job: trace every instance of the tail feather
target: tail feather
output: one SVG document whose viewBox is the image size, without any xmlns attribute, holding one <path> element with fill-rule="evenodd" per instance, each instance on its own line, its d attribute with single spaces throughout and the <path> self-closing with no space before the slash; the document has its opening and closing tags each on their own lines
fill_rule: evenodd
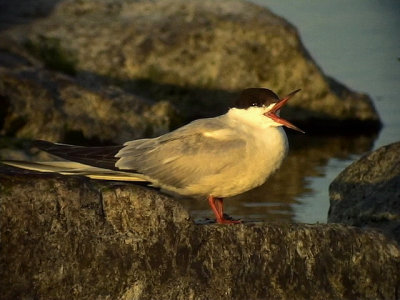
<svg viewBox="0 0 400 300">
<path fill-rule="evenodd" d="M 118 170 L 115 166 L 118 159 L 114 156 L 124 147 L 121 145 L 116 146 L 96 147 L 88 147 L 54 143 L 42 140 L 38 140 L 33 143 L 33 145 L 42 150 L 59 157 L 71 161 L 78 162 L 83 164 L 105 169 Z"/>
<path fill-rule="evenodd" d="M 64 161 L 33 162 L 19 161 L 15 161 L 10 160 L 6 161 L 1 161 L 1 163 L 11 166 L 23 169 L 41 172 L 54 173 L 65 175 L 80 175 L 88 177 L 93 179 L 106 180 L 126 181 L 141 182 L 147 182 L 147 180 L 143 178 L 139 177 L 140 175 L 129 172 L 124 172 L 112 170 L 90 166 L 76 162 Z"/>
</svg>

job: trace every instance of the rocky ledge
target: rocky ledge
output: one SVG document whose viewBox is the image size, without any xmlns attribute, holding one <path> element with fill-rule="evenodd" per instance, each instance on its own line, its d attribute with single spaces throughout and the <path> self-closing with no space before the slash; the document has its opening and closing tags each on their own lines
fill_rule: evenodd
<svg viewBox="0 0 400 300">
<path fill-rule="evenodd" d="M 330 209 L 328 219 L 329 222 L 337 222 L 362 227 L 377 228 L 390 237 L 396 239 L 400 244 L 400 141 L 380 148 L 367 154 L 344 170 L 330 185 Z"/>
<path fill-rule="evenodd" d="M 175 200 L 149 188 L 131 184 L 103 183 L 83 178 L 33 174 L 2 166 L 0 174 L 0 196 L 1 214 L 0 283 L 2 299 L 210 299 L 397 299 L 400 294 L 400 250 L 395 242 L 378 233 L 338 224 L 258 224 L 246 223 L 235 226 L 197 225 L 192 222 L 188 213 Z"/>
</svg>

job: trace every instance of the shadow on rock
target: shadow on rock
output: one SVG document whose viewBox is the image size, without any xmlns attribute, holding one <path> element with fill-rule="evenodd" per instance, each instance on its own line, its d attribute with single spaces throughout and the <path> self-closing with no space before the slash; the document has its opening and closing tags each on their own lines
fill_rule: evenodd
<svg viewBox="0 0 400 300">
<path fill-rule="evenodd" d="M 54 8 L 61 0 L 19 0 L 18 2 L 6 1 L 1 1 L 0 6 L 0 31 L 5 30 L 10 27 L 15 26 L 19 24 L 27 24 L 35 20 L 48 16 L 52 12 Z"/>
</svg>

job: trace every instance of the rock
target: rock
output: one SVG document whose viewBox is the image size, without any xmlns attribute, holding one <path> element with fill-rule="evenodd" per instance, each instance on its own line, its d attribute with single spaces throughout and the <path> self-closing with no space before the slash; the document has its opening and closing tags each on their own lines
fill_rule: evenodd
<svg viewBox="0 0 400 300">
<path fill-rule="evenodd" d="M 382 147 L 372 152 L 367 154 L 352 164 L 339 174 L 335 180 L 331 183 L 329 191 L 330 195 L 330 207 L 328 221 L 332 223 L 343 223 L 355 226 L 377 228 L 389 236 L 400 242 L 400 142 Z"/>
<path fill-rule="evenodd" d="M 80 83 L 76 78 L 57 72 L 47 70 L 37 66 L 33 66 L 29 61 L 14 53 L 7 53 L 3 51 L 0 55 L 0 60 L 8 63 L 0 66 L 0 105 L 2 109 L 0 116 L 0 134 L 8 136 L 29 139 L 41 139 L 74 143 L 101 144 L 119 144 L 131 139 L 147 136 L 156 136 L 168 132 L 174 117 L 174 111 L 171 105 L 164 101 L 155 103 L 131 93 L 125 92 L 116 86 L 108 85 L 88 86 Z"/>
<path fill-rule="evenodd" d="M 15 25 L 16 24 L 27 23 L 33 20 L 33 19 L 40 18 L 49 14 L 54 7 L 60 0 L 22 0 L 17 2 L 3 1 L 0 2 L 0 30 L 2 30 Z"/>
<path fill-rule="evenodd" d="M 380 127 L 380 120 L 370 98 L 364 94 L 353 92 L 338 82 L 324 75 L 305 49 L 295 28 L 282 18 L 275 15 L 267 9 L 252 3 L 243 1 L 186 1 L 182 0 L 142 1 L 117 0 L 111 2 L 90 0 L 86 1 L 61 1 L 49 15 L 39 20 L 34 20 L 28 25 L 15 26 L 3 31 L 0 36 L 5 41 L 13 41 L 35 56 L 47 67 L 78 76 L 80 80 L 95 79 L 115 82 L 124 89 L 155 100 L 169 100 L 177 107 L 184 121 L 215 115 L 225 112 L 241 89 L 255 86 L 271 88 L 282 96 L 300 87 L 303 91 L 293 99 L 282 114 L 306 130 L 317 123 L 325 126 L 313 126 L 325 130 L 340 127 L 353 128 L 357 130 L 376 129 Z M 9 49 L 9 42 L 4 42 L 2 47 Z"/>
<path fill-rule="evenodd" d="M 1 239 L 0 256 L 0 283 L 2 299 L 30 298 L 51 299 L 265 299 L 393 299 L 397 298 L 400 284 L 400 250 L 397 245 L 378 233 L 337 224 L 325 225 L 245 223 L 237 226 L 195 225 L 184 208 L 174 200 L 152 189 L 131 184 L 116 184 L 93 181 L 78 177 L 66 177 L 32 173 L 2 166 L 0 170 Z"/>
</svg>

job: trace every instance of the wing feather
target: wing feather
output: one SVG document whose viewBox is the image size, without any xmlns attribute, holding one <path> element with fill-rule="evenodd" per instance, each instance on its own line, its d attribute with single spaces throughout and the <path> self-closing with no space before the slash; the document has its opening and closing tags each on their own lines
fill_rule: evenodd
<svg viewBox="0 0 400 300">
<path fill-rule="evenodd" d="M 115 163 L 119 160 L 115 156 L 118 152 L 123 146 L 121 145 L 117 146 L 95 147 L 89 147 L 70 145 L 65 144 L 53 143 L 46 141 L 39 140 L 35 141 L 33 145 L 44 151 L 67 160 L 81 163 L 96 167 L 109 169 L 116 170 Z"/>
<path fill-rule="evenodd" d="M 128 142 L 121 146 L 99 147 L 87 147 L 52 143 L 38 140 L 35 144 L 38 148 L 65 159 L 100 168 L 126 172 L 133 172 L 149 180 L 162 187 L 177 189 L 182 189 L 217 175 L 227 168 L 232 168 L 232 173 L 236 172 L 233 162 L 240 162 L 242 154 L 246 151 L 246 141 L 238 136 L 235 130 L 226 126 L 220 117 L 205 119 L 195 121 L 174 131 L 157 138 L 136 140 Z"/>
<path fill-rule="evenodd" d="M 180 189 L 200 181 L 205 177 L 219 174 L 225 168 L 232 167 L 232 161 L 239 161 L 241 155 L 246 148 L 246 140 L 236 136 L 234 129 L 226 128 L 226 124 L 221 122 L 217 117 L 212 119 L 204 119 L 193 122 L 175 131 L 154 139 L 132 141 L 125 144 L 125 146 L 116 156 L 120 158 L 115 165 L 121 170 L 128 169 L 133 169 L 164 186 L 170 186 Z M 223 130 L 223 134 L 211 134 L 220 131 Z M 235 155 L 238 157 L 231 157 Z"/>
<path fill-rule="evenodd" d="M 23 161 L 15 161 L 10 160 L 6 161 L 1 161 L 2 164 L 8 165 L 14 167 L 33 171 L 51 173 L 58 173 L 64 175 L 80 175 L 88 177 L 93 179 L 106 180 L 131 181 L 136 182 L 147 182 L 138 173 L 137 177 L 134 173 L 117 171 L 95 167 L 90 166 L 82 164 L 76 162 L 66 161 L 29 162 Z"/>
</svg>

